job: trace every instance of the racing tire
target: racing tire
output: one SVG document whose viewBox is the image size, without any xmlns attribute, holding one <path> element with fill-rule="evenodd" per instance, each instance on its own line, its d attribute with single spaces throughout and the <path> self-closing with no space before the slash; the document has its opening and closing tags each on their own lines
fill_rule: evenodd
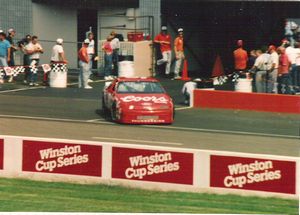
<svg viewBox="0 0 300 215">
<path fill-rule="evenodd" d="M 111 120 L 114 121 L 118 120 L 117 119 L 116 112 L 117 111 L 116 108 L 116 104 L 114 103 L 113 102 L 112 107 L 110 112 L 111 116 Z"/>
<path fill-rule="evenodd" d="M 102 112 L 105 119 L 109 119 L 108 118 L 110 114 L 109 115 L 109 110 L 108 109 L 105 105 L 104 99 L 102 99 Z"/>
</svg>

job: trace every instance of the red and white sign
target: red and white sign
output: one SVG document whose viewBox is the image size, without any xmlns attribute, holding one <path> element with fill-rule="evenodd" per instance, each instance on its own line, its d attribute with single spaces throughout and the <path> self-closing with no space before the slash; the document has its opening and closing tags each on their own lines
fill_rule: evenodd
<svg viewBox="0 0 300 215">
<path fill-rule="evenodd" d="M 69 174 L 76 175 L 97 176 L 101 176 L 102 166 L 102 146 L 79 144 L 72 144 L 53 142 L 33 141 L 23 140 L 23 159 L 22 170 L 25 171 L 35 172 L 52 173 Z"/>
<path fill-rule="evenodd" d="M 125 148 L 113 147 L 112 152 L 112 178 L 135 180 L 158 182 L 173 183 L 182 184 L 186 184 L 193 185 L 193 153 L 174 152 L 168 151 L 148 150 Z"/>
<path fill-rule="evenodd" d="M 4 67 L 4 70 L 7 76 L 9 76 L 13 75 L 13 69 L 10 67 Z"/>
<path fill-rule="evenodd" d="M 296 194 L 296 162 L 290 161 L 285 161 L 266 159 L 246 158 L 242 157 L 226 156 L 210 155 L 210 186 L 213 187 L 229 188 L 262 191 L 292 194 Z"/>
<path fill-rule="evenodd" d="M 49 64 L 42 64 L 42 66 L 44 73 L 46 73 L 52 70 L 51 69 L 51 68 Z"/>
<path fill-rule="evenodd" d="M 2 139 L 0 139 L 0 169 L 3 170 L 4 160 L 4 140 Z"/>
</svg>

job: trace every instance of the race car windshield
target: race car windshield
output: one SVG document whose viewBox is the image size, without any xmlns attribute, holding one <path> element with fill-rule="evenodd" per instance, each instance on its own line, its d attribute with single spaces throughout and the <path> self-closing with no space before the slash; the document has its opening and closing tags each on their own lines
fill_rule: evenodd
<svg viewBox="0 0 300 215">
<path fill-rule="evenodd" d="M 161 83 L 155 82 L 121 82 L 118 84 L 117 91 L 119 93 L 137 93 L 141 94 L 146 93 L 144 94 L 151 93 L 156 93 L 154 94 L 161 93 L 166 93 L 160 84 Z"/>
</svg>

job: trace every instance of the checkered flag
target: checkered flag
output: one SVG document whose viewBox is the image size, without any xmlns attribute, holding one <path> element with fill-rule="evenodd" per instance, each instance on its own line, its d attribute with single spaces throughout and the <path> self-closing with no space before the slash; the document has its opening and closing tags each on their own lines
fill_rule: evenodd
<svg viewBox="0 0 300 215">
<path fill-rule="evenodd" d="M 5 75 L 4 69 L 2 68 L 0 68 L 0 79 L 3 79 Z"/>
<path fill-rule="evenodd" d="M 52 72 L 67 72 L 67 68 L 66 64 L 53 64 L 52 67 Z"/>
<path fill-rule="evenodd" d="M 234 73 L 232 80 L 232 82 L 236 83 L 237 81 L 238 83 L 238 80 L 240 77 L 238 73 Z"/>
<path fill-rule="evenodd" d="M 222 76 L 218 77 L 219 86 L 220 85 L 222 85 L 226 83 L 228 78 L 226 77 L 228 76 Z"/>
<path fill-rule="evenodd" d="M 30 66 L 30 71 L 34 74 L 36 74 L 38 72 L 38 68 L 35 66 Z"/>
<path fill-rule="evenodd" d="M 18 67 L 14 67 L 13 70 L 13 76 L 15 77 L 21 73 L 24 73 L 25 71 L 25 67 L 21 66 L 16 66 Z"/>
</svg>

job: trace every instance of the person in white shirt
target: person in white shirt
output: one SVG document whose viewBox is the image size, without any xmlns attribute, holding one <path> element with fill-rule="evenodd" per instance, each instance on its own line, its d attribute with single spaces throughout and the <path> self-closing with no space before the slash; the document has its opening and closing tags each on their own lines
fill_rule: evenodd
<svg viewBox="0 0 300 215">
<path fill-rule="evenodd" d="M 271 68 L 272 67 L 272 63 L 270 55 L 271 54 L 265 53 L 266 49 L 264 47 L 263 50 L 258 50 L 256 51 L 256 55 L 258 56 L 255 61 L 254 65 L 252 69 L 257 71 L 255 77 L 256 77 L 255 80 L 256 92 L 261 93 L 267 92 L 266 85 L 267 79 L 268 81 L 267 73 Z"/>
<path fill-rule="evenodd" d="M 291 64 L 290 70 L 289 73 L 292 80 L 292 83 L 294 87 L 296 84 L 296 78 L 297 74 L 296 76 L 297 71 L 296 66 L 296 58 L 297 56 L 295 48 L 291 46 L 289 42 L 288 41 L 285 45 L 286 49 L 285 48 L 286 56 L 287 54 L 289 60 Z"/>
<path fill-rule="evenodd" d="M 56 41 L 56 45 L 53 46 L 52 51 L 51 59 L 51 63 L 63 63 L 67 64 L 69 62 L 66 59 L 63 47 L 63 39 L 59 38 Z"/>
<path fill-rule="evenodd" d="M 29 55 L 30 61 L 30 66 L 35 67 L 37 67 L 39 63 L 40 59 L 40 54 L 44 53 L 42 46 L 38 43 L 38 37 L 36 36 L 32 36 L 32 38 L 31 42 L 27 45 L 25 46 L 25 50 L 28 55 Z M 32 71 L 30 72 L 29 81 L 30 79 L 29 84 L 31 86 L 37 86 L 37 73 L 36 71 L 32 72 Z"/>
<path fill-rule="evenodd" d="M 89 32 L 88 35 L 89 44 L 87 48 L 87 51 L 89 59 L 89 76 L 93 75 L 92 74 L 93 63 L 93 59 L 95 55 L 95 47 L 94 34 L 91 32 Z M 90 77 L 88 80 L 89 84 L 91 82 L 93 82 L 93 79 L 92 81 Z"/>
<path fill-rule="evenodd" d="M 296 70 L 295 75 L 296 75 L 295 80 L 295 86 L 297 87 L 296 92 L 300 92 L 300 43 L 296 43 L 295 46 L 295 50 L 296 58 L 295 62 L 296 66 Z"/>
<path fill-rule="evenodd" d="M 119 73 L 118 69 L 119 55 L 120 43 L 119 39 L 115 36 L 118 34 L 114 31 L 113 32 L 112 30 L 111 35 L 113 38 L 111 42 L 111 46 L 113 50 L 113 69 L 114 67 L 113 71 L 115 76 L 118 76 L 118 71 Z"/>
<path fill-rule="evenodd" d="M 197 83 L 193 81 L 190 81 L 186 82 L 183 86 L 182 90 L 182 94 L 183 94 L 185 99 L 184 102 L 186 105 L 190 104 L 190 98 L 193 92 L 193 90 L 197 88 Z"/>
<path fill-rule="evenodd" d="M 268 50 L 269 50 L 270 55 L 272 63 L 269 75 L 269 77 L 267 89 L 268 93 L 277 93 L 277 84 L 278 70 L 279 60 L 279 56 L 276 51 L 276 47 L 274 45 L 270 45 Z"/>
<path fill-rule="evenodd" d="M 54 64 L 66 64 L 69 62 L 66 60 L 65 53 L 63 47 L 63 40 L 62 38 L 58 38 L 56 41 L 56 43 L 53 47 L 52 49 L 51 60 L 51 66 L 53 67 Z M 48 77 L 49 73 L 45 73 L 44 76 L 44 82 L 43 80 L 44 85 L 48 85 Z"/>
</svg>

